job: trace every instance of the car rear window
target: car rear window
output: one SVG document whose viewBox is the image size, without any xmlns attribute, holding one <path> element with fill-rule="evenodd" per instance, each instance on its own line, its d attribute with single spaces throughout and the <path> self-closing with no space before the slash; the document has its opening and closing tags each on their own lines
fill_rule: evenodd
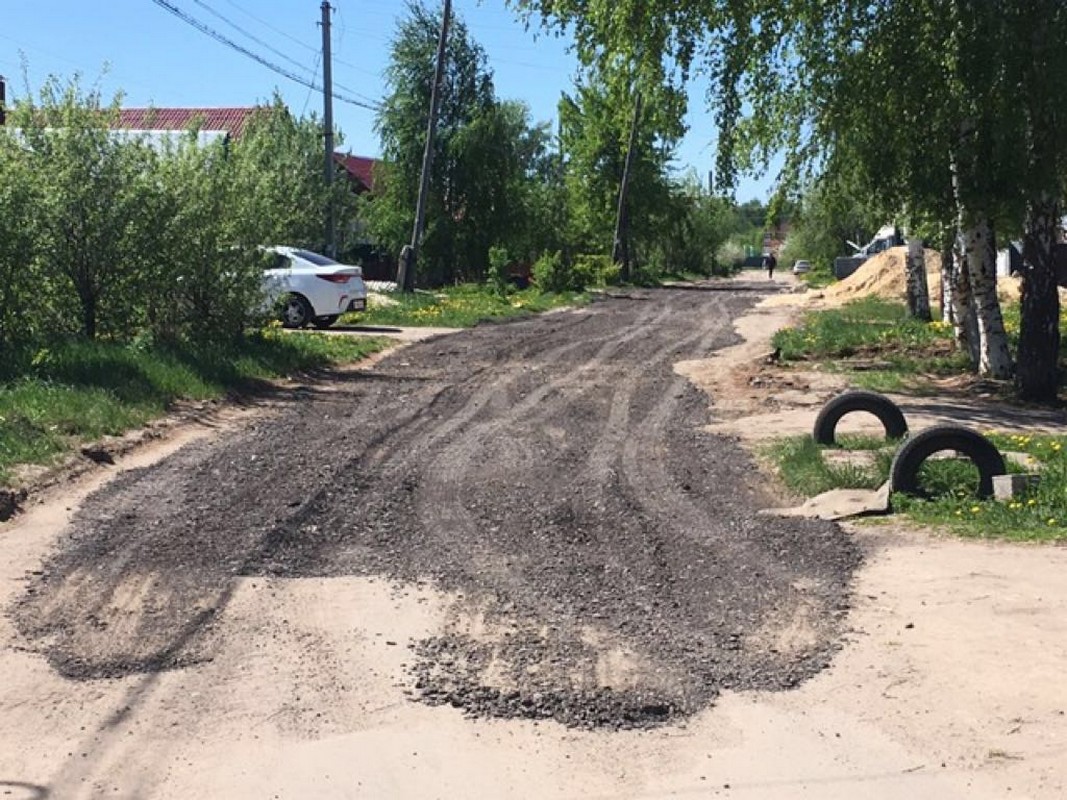
<svg viewBox="0 0 1067 800">
<path fill-rule="evenodd" d="M 326 266 L 338 264 L 335 260 L 320 254 L 305 250 L 298 249 L 292 251 L 295 256 L 310 262 L 318 266 Z"/>
</svg>

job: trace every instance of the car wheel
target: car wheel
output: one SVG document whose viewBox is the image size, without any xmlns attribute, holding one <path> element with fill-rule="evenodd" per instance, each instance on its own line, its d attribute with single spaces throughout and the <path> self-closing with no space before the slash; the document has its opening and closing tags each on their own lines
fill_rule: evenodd
<svg viewBox="0 0 1067 800">
<path fill-rule="evenodd" d="M 316 328 L 325 329 L 330 327 L 339 320 L 339 315 L 326 315 L 312 318 L 312 323 Z"/>
<path fill-rule="evenodd" d="M 979 478 L 976 494 L 980 498 L 987 498 L 993 494 L 993 476 L 1007 473 L 1004 459 L 994 444 L 982 435 L 969 429 L 957 426 L 945 425 L 926 429 L 906 441 L 894 458 L 890 472 L 890 491 L 920 496 L 925 494 L 919 483 L 919 469 L 932 454 L 952 450 L 965 456 L 977 467 Z"/>
<path fill-rule="evenodd" d="M 281 311 L 281 317 L 283 328 L 298 329 L 306 327 L 312 319 L 313 315 L 312 310 L 306 299 L 296 294 L 290 294 L 286 299 Z"/>
<path fill-rule="evenodd" d="M 887 438 L 896 439 L 905 436 L 908 431 L 907 423 L 902 412 L 892 401 L 878 393 L 860 390 L 846 392 L 830 400 L 819 413 L 814 424 L 813 437 L 818 444 L 835 445 L 836 426 L 845 414 L 856 411 L 863 411 L 873 414 L 883 425 Z"/>
</svg>

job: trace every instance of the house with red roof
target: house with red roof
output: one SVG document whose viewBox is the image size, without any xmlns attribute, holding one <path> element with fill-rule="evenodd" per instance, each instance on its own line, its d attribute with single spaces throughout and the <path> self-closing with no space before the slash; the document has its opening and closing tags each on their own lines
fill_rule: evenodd
<svg viewBox="0 0 1067 800">
<path fill-rule="evenodd" d="M 358 193 L 374 190 L 374 170 L 377 163 L 375 159 L 348 154 L 334 153 L 335 158 L 338 163 L 345 171 L 354 185 L 354 190 Z"/>
<path fill-rule="evenodd" d="M 182 108 L 122 108 L 113 127 L 125 130 L 150 133 L 162 131 L 183 132 L 195 127 L 201 132 L 238 138 L 251 119 L 258 113 L 263 113 L 269 107 L 261 106 L 245 107 L 228 107 L 214 108 L 204 107 Z"/>
<path fill-rule="evenodd" d="M 206 143 L 222 138 L 227 140 L 239 138 L 255 115 L 269 111 L 270 106 L 247 106 L 242 107 L 136 108 L 122 108 L 113 127 L 138 135 L 143 135 L 156 139 L 172 138 L 195 128 L 199 142 Z M 353 155 L 349 153 L 335 153 L 335 161 L 345 172 L 352 185 L 353 190 L 358 194 L 373 190 L 374 184 L 373 174 L 375 159 Z"/>
</svg>

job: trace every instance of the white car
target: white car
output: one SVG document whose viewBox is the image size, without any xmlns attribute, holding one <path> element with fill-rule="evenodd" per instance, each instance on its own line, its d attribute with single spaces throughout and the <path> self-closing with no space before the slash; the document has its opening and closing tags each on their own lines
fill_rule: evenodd
<svg viewBox="0 0 1067 800">
<path fill-rule="evenodd" d="M 792 268 L 792 273 L 795 275 L 808 272 L 812 269 L 811 264 L 808 260 L 796 260 Z"/>
<path fill-rule="evenodd" d="M 342 313 L 365 310 L 367 294 L 360 266 L 342 264 L 326 256 L 307 250 L 284 246 L 271 246 L 263 249 L 273 257 L 264 272 L 264 288 L 269 304 L 280 304 L 283 328 L 303 328 L 310 323 L 319 328 L 326 328 L 335 323 Z"/>
</svg>

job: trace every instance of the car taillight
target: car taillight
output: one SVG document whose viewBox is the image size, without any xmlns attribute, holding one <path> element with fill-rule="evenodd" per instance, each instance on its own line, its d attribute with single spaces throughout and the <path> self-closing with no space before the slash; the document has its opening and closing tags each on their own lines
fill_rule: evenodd
<svg viewBox="0 0 1067 800">
<path fill-rule="evenodd" d="M 347 282 L 354 277 L 354 274 L 348 273 L 334 273 L 332 274 L 317 274 L 316 277 L 334 283 L 342 284 Z"/>
</svg>

